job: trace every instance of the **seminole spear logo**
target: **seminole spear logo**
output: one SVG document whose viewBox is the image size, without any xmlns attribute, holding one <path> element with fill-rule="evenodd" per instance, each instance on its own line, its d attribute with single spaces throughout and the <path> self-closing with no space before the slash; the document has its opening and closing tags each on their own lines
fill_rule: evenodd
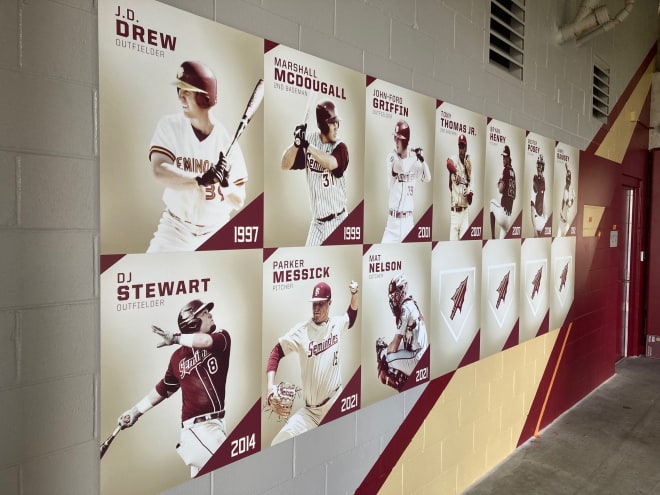
<svg viewBox="0 0 660 495">
<path fill-rule="evenodd" d="M 569 263 L 566 263 L 566 264 L 563 269 L 560 278 L 560 282 L 559 291 L 561 292 L 564 287 L 565 287 L 568 271 Z"/>
<path fill-rule="evenodd" d="M 457 310 L 463 311 L 462 310 L 465 299 L 468 277 L 466 277 L 459 285 L 455 291 L 454 295 L 450 298 L 454 303 L 451 313 L 450 318 L 452 321 L 454 318 Z"/>
<path fill-rule="evenodd" d="M 496 304 L 496 308 L 499 308 L 500 303 L 505 300 L 507 294 L 509 281 L 510 270 L 503 278 L 499 285 L 497 289 L 498 295 Z"/>
<path fill-rule="evenodd" d="M 540 286 L 542 275 L 542 273 L 543 267 L 541 266 L 534 277 L 534 278 L 532 282 L 532 288 L 531 299 L 534 299 L 535 295 L 538 293 Z"/>
</svg>

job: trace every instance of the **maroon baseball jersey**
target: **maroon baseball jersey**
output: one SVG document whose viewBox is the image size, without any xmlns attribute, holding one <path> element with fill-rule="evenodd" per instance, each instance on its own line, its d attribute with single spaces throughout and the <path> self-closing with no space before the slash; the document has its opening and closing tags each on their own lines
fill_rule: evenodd
<svg viewBox="0 0 660 495">
<path fill-rule="evenodd" d="M 536 195 L 535 201 L 534 203 L 535 209 L 538 215 L 543 215 L 544 197 L 546 187 L 545 186 L 545 180 L 543 175 L 537 174 L 533 178 L 533 191 Z"/>
<path fill-rule="evenodd" d="M 231 342 L 229 334 L 223 329 L 210 334 L 213 340 L 212 348 L 206 349 L 197 349 L 181 346 L 173 352 L 164 378 L 156 385 L 156 389 L 161 396 L 167 397 L 181 388 L 182 392 L 182 421 L 201 415 L 224 410 L 225 400 L 225 388 L 229 362 Z"/>
<path fill-rule="evenodd" d="M 516 178 L 514 169 L 510 166 L 505 166 L 503 171 L 502 180 L 504 184 L 501 201 L 501 205 L 507 215 L 511 215 L 514 200 L 516 197 Z"/>
</svg>

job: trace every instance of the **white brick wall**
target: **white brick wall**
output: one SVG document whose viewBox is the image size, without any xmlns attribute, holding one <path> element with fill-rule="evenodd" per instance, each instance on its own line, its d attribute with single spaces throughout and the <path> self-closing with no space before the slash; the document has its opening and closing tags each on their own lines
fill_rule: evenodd
<svg viewBox="0 0 660 495">
<path fill-rule="evenodd" d="M 98 166 L 95 105 L 98 73 L 96 0 L 7 0 L 0 3 L 0 258 L 0 493 L 4 495 L 52 494 L 94 494 L 98 489 L 97 381 L 99 364 L 98 273 L 94 244 L 98 231 Z M 638 0 L 631 16 L 620 27 L 583 47 L 553 45 L 554 26 L 572 17 L 576 2 L 528 2 L 527 27 L 535 36 L 528 39 L 523 83 L 487 65 L 488 0 L 278 0 L 167 0 L 163 2 L 363 72 L 583 148 L 601 125 L 590 117 L 591 64 L 596 54 L 612 66 L 611 100 L 615 102 L 655 39 L 656 1 Z M 171 491 L 207 495 L 223 493 L 351 493 L 379 455 L 418 396 L 419 390 L 375 405 L 286 444 L 275 447 Z"/>
</svg>

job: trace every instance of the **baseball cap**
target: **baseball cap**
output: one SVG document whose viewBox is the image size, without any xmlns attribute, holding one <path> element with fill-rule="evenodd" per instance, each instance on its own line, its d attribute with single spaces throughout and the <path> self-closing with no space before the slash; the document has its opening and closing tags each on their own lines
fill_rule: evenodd
<svg viewBox="0 0 660 495">
<path fill-rule="evenodd" d="M 309 301 L 314 302 L 326 301 L 331 299 L 331 288 L 326 282 L 320 282 L 314 286 L 312 293 L 312 297 Z"/>
<path fill-rule="evenodd" d="M 502 154 L 504 156 L 510 157 L 510 149 L 508 145 L 505 145 Z"/>
</svg>

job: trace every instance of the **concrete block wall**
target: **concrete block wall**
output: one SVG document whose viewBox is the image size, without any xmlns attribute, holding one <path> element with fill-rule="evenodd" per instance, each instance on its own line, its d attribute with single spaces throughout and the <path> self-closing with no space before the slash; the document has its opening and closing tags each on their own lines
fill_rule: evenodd
<svg viewBox="0 0 660 495">
<path fill-rule="evenodd" d="M 45 494 L 92 494 L 98 492 L 98 436 L 97 425 L 99 345 L 97 237 L 99 233 L 98 209 L 97 0 L 4 0 L 0 5 L 0 258 L 0 422 L 0 493 L 8 495 Z M 630 17 L 620 26 L 585 46 L 554 44 L 554 28 L 573 17 L 578 1 L 527 2 L 527 40 L 524 81 L 518 81 L 487 63 L 489 4 L 488 0 L 166 0 L 168 4 L 386 80 L 542 134 L 583 149 L 602 124 L 590 117 L 591 68 L 595 55 L 606 60 L 612 69 L 611 101 L 615 102 L 656 37 L 656 1 L 638 0 Z M 404 419 L 421 391 L 417 390 L 370 407 L 284 445 L 275 447 L 176 489 L 170 493 L 351 493 Z"/>
</svg>

